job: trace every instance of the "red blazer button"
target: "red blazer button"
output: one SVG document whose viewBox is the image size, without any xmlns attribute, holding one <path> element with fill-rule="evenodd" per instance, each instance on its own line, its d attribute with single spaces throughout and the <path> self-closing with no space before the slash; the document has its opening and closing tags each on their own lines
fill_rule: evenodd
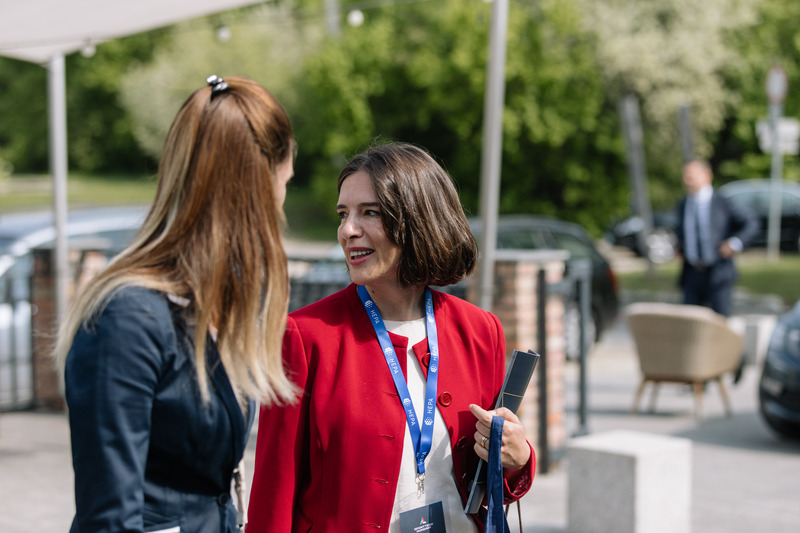
<svg viewBox="0 0 800 533">
<path fill-rule="evenodd" d="M 422 361 L 422 365 L 426 367 L 429 367 L 430 359 L 430 353 L 427 353 L 423 356 Z"/>
<path fill-rule="evenodd" d="M 438 399 L 440 405 L 446 407 L 450 405 L 452 401 L 452 398 L 450 393 L 445 391 L 445 392 L 441 393 Z"/>
<path fill-rule="evenodd" d="M 457 442 L 456 447 L 458 450 L 462 450 L 466 447 L 467 441 L 466 437 L 462 436 Z"/>
</svg>

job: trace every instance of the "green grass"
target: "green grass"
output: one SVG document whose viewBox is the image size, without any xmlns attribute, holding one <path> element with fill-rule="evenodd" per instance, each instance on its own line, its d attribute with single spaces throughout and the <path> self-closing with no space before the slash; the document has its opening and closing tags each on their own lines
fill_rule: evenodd
<svg viewBox="0 0 800 533">
<path fill-rule="evenodd" d="M 68 205 L 72 207 L 95 205 L 116 205 L 149 204 L 153 199 L 156 188 L 156 179 L 151 176 L 91 176 L 70 174 L 67 181 Z M 0 212 L 19 211 L 48 208 L 53 204 L 53 181 L 48 175 L 16 175 L 0 180 Z"/>
<path fill-rule="evenodd" d="M 99 205 L 145 205 L 151 203 L 154 197 L 157 183 L 155 176 L 92 175 L 70 174 L 67 183 L 69 208 Z M 318 240 L 335 242 L 337 226 L 334 206 L 321 206 L 315 203 L 309 190 L 289 185 L 285 206 L 288 224 L 288 235 L 293 238 L 307 240 Z M 51 208 L 53 204 L 53 184 L 50 175 L 17 175 L 0 180 L 0 214 L 9 212 Z"/>
<path fill-rule="evenodd" d="M 736 286 L 753 294 L 763 294 L 778 295 L 788 307 L 800 299 L 800 254 L 796 253 L 782 252 L 778 261 L 774 262 L 767 261 L 765 250 L 750 250 L 736 260 L 740 276 Z M 658 266 L 651 272 L 643 271 L 619 273 L 618 276 L 620 285 L 623 290 L 633 291 L 678 292 L 677 282 L 680 266 L 678 260 Z"/>
</svg>

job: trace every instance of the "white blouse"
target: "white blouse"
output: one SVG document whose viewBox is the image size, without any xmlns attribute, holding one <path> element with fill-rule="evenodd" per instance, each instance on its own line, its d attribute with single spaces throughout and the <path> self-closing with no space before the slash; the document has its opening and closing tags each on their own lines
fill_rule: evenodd
<svg viewBox="0 0 800 533">
<path fill-rule="evenodd" d="M 431 451 L 425 461 L 425 469 L 424 494 L 419 493 L 416 478 L 416 460 L 409 429 L 406 423 L 402 461 L 389 529 L 390 533 L 400 533 L 399 514 L 440 501 L 443 505 L 447 531 L 455 533 L 479 533 L 478 527 L 470 517 L 464 512 L 454 475 L 450 438 L 443 419 L 437 406 L 436 410 Z M 408 388 L 419 419 L 425 400 L 426 381 L 419 363 L 412 350 L 413 346 L 426 338 L 425 318 L 410 321 L 384 321 L 388 331 L 409 338 L 407 350 L 407 364 Z"/>
</svg>

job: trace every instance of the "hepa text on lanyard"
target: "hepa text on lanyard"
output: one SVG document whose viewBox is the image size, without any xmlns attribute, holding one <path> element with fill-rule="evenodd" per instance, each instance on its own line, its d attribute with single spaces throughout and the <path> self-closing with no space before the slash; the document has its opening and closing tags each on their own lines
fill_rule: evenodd
<svg viewBox="0 0 800 533">
<path fill-rule="evenodd" d="M 417 463 L 417 478 L 420 488 L 424 492 L 425 459 L 431 450 L 435 415 L 435 400 L 437 391 L 439 350 L 437 329 L 434 315 L 432 294 L 429 288 L 425 288 L 426 329 L 430 353 L 422 430 L 420 427 L 407 384 L 402 374 L 397 356 L 382 318 L 378 309 L 365 286 L 358 286 L 358 293 L 373 326 L 405 412 Z"/>
</svg>

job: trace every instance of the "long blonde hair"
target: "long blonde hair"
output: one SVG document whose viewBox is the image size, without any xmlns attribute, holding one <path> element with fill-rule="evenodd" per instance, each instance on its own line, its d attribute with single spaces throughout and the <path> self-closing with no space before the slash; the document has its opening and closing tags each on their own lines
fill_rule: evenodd
<svg viewBox="0 0 800 533">
<path fill-rule="evenodd" d="M 217 345 L 226 371 L 236 393 L 268 403 L 293 401 L 296 391 L 284 372 L 281 353 L 282 339 L 286 321 L 289 288 L 286 257 L 280 236 L 286 220 L 274 192 L 276 167 L 293 156 L 295 146 L 290 121 L 284 109 L 266 89 L 244 77 L 226 77 L 227 89 L 213 92 L 209 86 L 198 90 L 187 99 L 170 127 L 159 169 L 159 181 L 155 199 L 143 226 L 131 244 L 75 296 L 56 343 L 56 358 L 62 367 L 76 333 L 100 313 L 109 296 L 124 286 L 143 286 L 190 299 L 197 376 L 204 398 L 209 398 L 205 351 L 207 333 L 211 325 L 217 330 Z"/>
</svg>

